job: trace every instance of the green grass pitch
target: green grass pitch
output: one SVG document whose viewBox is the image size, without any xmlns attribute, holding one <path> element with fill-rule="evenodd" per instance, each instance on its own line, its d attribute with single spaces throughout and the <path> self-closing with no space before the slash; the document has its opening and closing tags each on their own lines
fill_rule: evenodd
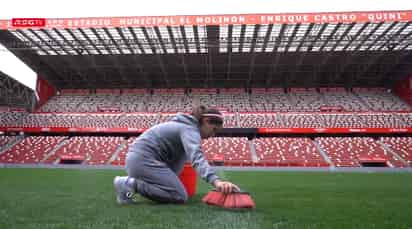
<svg viewBox="0 0 412 229">
<path fill-rule="evenodd" d="M 221 228 L 225 229 L 236 228 L 269 228 L 282 229 L 307 228 L 314 229 L 323 228 L 332 229 L 367 228 L 412 229 L 412 173 L 339 173 L 317 172 L 288 172 L 230 171 L 220 172 L 221 176 L 238 184 L 253 195 L 257 208 L 251 211 L 230 211 L 208 206 L 201 203 L 201 199 L 211 187 L 203 182 L 198 182 L 197 195 L 184 205 L 166 205 L 158 204 L 142 199 L 141 204 L 133 206 L 119 206 L 115 203 L 112 182 L 113 176 L 125 174 L 120 170 L 29 169 L 0 169 L 0 228 L 9 229 L 68 229 L 145 228 Z"/>
</svg>

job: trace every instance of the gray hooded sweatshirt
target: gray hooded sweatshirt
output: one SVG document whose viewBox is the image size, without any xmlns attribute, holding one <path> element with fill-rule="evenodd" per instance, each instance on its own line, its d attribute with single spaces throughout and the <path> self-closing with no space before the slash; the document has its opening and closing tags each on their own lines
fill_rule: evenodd
<svg viewBox="0 0 412 229">
<path fill-rule="evenodd" d="M 212 184 L 218 177 L 212 167 L 208 163 L 204 156 L 201 146 L 201 139 L 199 127 L 199 123 L 196 118 L 190 115 L 179 113 L 170 121 L 156 125 L 147 130 L 135 140 L 130 151 L 144 154 L 149 157 L 153 157 L 153 159 L 163 162 L 173 171 L 178 175 L 182 170 L 186 161 L 190 161 L 193 167 L 201 178 Z"/>
</svg>

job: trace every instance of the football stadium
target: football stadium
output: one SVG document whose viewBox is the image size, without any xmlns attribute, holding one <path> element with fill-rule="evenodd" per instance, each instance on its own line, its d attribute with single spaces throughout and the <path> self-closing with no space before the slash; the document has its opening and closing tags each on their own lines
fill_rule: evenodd
<svg viewBox="0 0 412 229">
<path fill-rule="evenodd" d="M 184 14 L 153 16 L 50 17 L 0 18 L 0 228 L 77 228 L 269 228 L 284 229 L 387 228 L 412 229 L 412 9 L 395 10 L 307 12 L 261 12 L 230 14 Z M 195 173 L 198 165 L 189 160 L 178 175 L 189 197 L 183 204 L 163 204 L 135 195 L 136 204 L 118 205 L 113 184 L 114 176 L 126 176 L 127 156 L 134 142 L 151 127 L 170 121 L 178 114 L 190 115 L 195 107 L 204 106 L 219 110 L 223 118 L 223 124 L 212 137 L 201 139 L 201 151 L 220 179 L 232 181 L 252 197 L 255 205 L 251 208 L 229 208 L 205 204 L 205 196 L 214 188 Z M 29 86 L 16 79 L 15 74 L 34 75 L 34 83 Z M 18 60 L 26 67 L 16 67 L 11 63 Z M 27 72 L 15 73 L 26 68 Z M 233 200 L 232 205 L 241 204 Z"/>
</svg>

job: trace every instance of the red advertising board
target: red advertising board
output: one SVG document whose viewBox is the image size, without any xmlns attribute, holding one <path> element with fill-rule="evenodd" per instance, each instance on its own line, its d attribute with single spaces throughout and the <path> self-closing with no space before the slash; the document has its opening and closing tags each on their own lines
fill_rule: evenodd
<svg viewBox="0 0 412 229">
<path fill-rule="evenodd" d="M 238 14 L 216 15 L 193 15 L 161 16 L 146 16 L 124 17 L 101 17 L 79 18 L 52 18 L 44 19 L 44 28 L 91 28 L 114 27 L 140 27 L 163 26 L 209 25 L 251 24 L 286 24 L 309 23 L 362 23 L 369 22 L 373 23 L 386 22 L 391 22 L 395 21 L 402 22 L 412 21 L 412 10 L 405 10 L 403 11 L 378 11 L 356 12 L 333 12 L 311 13 L 286 13 L 264 14 Z M 20 29 L 23 24 L 27 28 L 38 28 L 40 24 L 41 20 L 19 20 L 0 20 L 0 29 Z"/>
</svg>

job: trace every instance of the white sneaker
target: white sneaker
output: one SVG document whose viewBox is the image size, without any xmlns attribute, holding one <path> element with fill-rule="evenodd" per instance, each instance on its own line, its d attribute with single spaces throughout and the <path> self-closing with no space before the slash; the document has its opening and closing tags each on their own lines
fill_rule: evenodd
<svg viewBox="0 0 412 229">
<path fill-rule="evenodd" d="M 135 193 L 136 181 L 133 177 L 123 176 L 116 176 L 113 181 L 114 188 L 116 193 L 116 199 L 117 203 L 121 205 L 128 204 L 135 204 L 136 202 L 133 198 L 133 197 Z"/>
</svg>

